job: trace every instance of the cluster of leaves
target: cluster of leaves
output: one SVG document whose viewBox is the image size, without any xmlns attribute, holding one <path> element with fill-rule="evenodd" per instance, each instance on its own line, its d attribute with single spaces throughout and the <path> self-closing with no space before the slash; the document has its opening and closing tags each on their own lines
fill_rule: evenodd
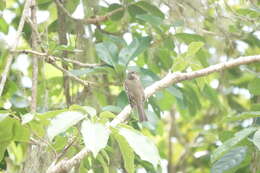
<svg viewBox="0 0 260 173">
<path fill-rule="evenodd" d="M 21 123 L 15 118 L 10 118 L 11 112 L 3 111 L 1 113 L 1 121 L 0 125 L 2 129 L 0 136 L 1 136 L 1 161 L 3 158 L 8 145 L 8 152 L 14 152 L 14 163 L 21 164 L 23 160 L 24 154 L 22 150 L 24 146 L 20 142 L 29 144 L 30 140 L 29 136 L 33 134 L 43 139 L 45 135 L 47 136 L 46 143 L 51 143 L 48 149 L 51 152 L 62 152 L 64 147 L 68 145 L 68 139 L 72 136 L 78 136 L 74 140 L 78 142 L 82 149 L 83 143 L 86 148 L 92 152 L 92 156 L 83 160 L 82 162 L 81 171 L 93 168 L 94 157 L 100 165 L 102 164 L 103 172 L 109 172 L 110 156 L 114 151 L 109 146 L 114 145 L 119 147 L 124 161 L 125 169 L 129 172 L 134 172 L 135 168 L 134 160 L 135 158 L 134 152 L 140 157 L 139 162 L 142 163 L 141 160 L 149 162 L 156 168 L 160 162 L 160 157 L 157 149 L 152 140 L 130 126 L 126 125 L 121 125 L 114 128 L 109 128 L 106 124 L 110 119 L 116 117 L 113 113 L 106 111 L 100 113 L 98 117 L 94 108 L 86 106 L 81 107 L 81 106 L 74 105 L 67 109 L 47 112 L 42 114 L 33 114 L 29 113 L 22 116 Z M 72 147 L 67 151 L 66 156 L 71 156 L 76 154 L 80 150 L 76 147 Z M 96 168 L 94 172 L 99 172 L 101 168 Z M 80 122 L 81 126 L 74 126 Z M 91 162 L 90 158 L 93 158 Z"/>
<path fill-rule="evenodd" d="M 260 136 L 259 121 L 260 111 L 259 98 L 260 93 L 259 64 L 255 64 L 245 67 L 230 69 L 220 73 L 184 82 L 160 91 L 148 99 L 146 109 L 150 121 L 141 128 L 134 115 L 129 121 L 128 125 L 120 124 L 115 127 L 108 127 L 109 123 L 128 103 L 122 84 L 126 70 L 133 69 L 139 72 L 144 86 L 148 86 L 170 71 L 188 71 L 201 69 L 222 60 L 218 57 L 229 59 L 233 57 L 260 54 L 259 39 L 256 33 L 259 26 L 260 9 L 253 4 L 248 4 L 244 2 L 231 6 L 228 1 L 223 2 L 210 0 L 202 7 L 198 7 L 202 2 L 198 1 L 186 2 L 174 2 L 174 7 L 163 0 L 158 2 L 126 0 L 121 4 L 117 3 L 101 6 L 98 1 L 82 0 L 65 1 L 64 6 L 71 15 L 81 2 L 86 18 L 105 15 L 118 8 L 123 8 L 101 24 L 87 29 L 83 23 L 66 18 L 66 34 L 70 37 L 67 45 L 58 44 L 59 22 L 57 18 L 57 7 L 53 0 L 38 0 L 37 9 L 49 12 L 50 16 L 45 22 L 38 24 L 38 30 L 43 36 L 41 46 L 48 50 L 49 54 L 62 57 L 66 51 L 68 58 L 88 63 L 103 63 L 104 65 L 88 68 L 81 68 L 68 64 L 68 69 L 70 73 L 80 78 L 96 82 L 99 87 L 84 88 L 73 81 L 70 90 L 75 105 L 65 108 L 65 103 L 62 72 L 46 63 L 39 63 L 37 112 L 42 113 L 31 114 L 29 108 L 31 88 L 23 84 L 23 79 L 29 78 L 33 68 L 29 67 L 24 70 L 14 67 L 26 55 L 19 55 L 16 59 L 7 81 L 3 95 L 0 99 L 0 169 L 6 169 L 10 172 L 16 172 L 10 168 L 17 169 L 25 161 L 27 148 L 32 143 L 40 141 L 50 153 L 65 153 L 64 157 L 70 158 L 78 153 L 84 146 L 93 153 L 84 158 L 80 164 L 80 171 L 110 172 L 112 168 L 123 168 L 128 172 L 135 172 L 139 167 L 143 167 L 150 172 L 159 172 L 164 168 L 161 160 L 168 160 L 168 164 L 178 171 L 189 172 L 237 172 L 250 172 L 251 163 L 256 162 L 254 155 L 259 154 L 260 146 Z M 17 28 L 23 7 L 21 1 L 0 1 L 0 11 L 8 10 L 16 16 L 9 22 L 0 17 L 0 33 L 6 36 L 11 28 Z M 3 72 L 9 53 L 4 40 L 0 37 L 0 73 Z M 32 30 L 26 22 L 22 36 L 22 43 L 19 48 L 30 49 L 30 38 Z M 242 42 L 248 46 L 241 51 L 238 42 Z M 73 144 L 68 150 L 64 150 L 73 138 Z M 170 136 L 169 127 L 174 129 L 174 135 Z M 206 154 L 197 157 L 195 154 L 206 151 Z M 122 39 L 127 35 L 131 35 L 131 40 Z M 167 12 L 161 10 L 161 6 L 167 6 Z M 27 55 L 25 60 L 30 64 Z M 168 116 L 169 112 L 175 112 Z M 3 159 L 8 157 L 10 161 Z"/>
</svg>

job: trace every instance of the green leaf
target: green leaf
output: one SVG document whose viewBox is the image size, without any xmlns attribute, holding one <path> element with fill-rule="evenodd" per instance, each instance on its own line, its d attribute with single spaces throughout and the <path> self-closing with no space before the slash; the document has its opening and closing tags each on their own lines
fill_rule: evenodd
<svg viewBox="0 0 260 173">
<path fill-rule="evenodd" d="M 119 54 L 119 63 L 123 65 L 127 65 L 129 62 L 130 61 L 136 57 L 140 54 L 147 49 L 150 44 L 151 38 L 149 37 L 137 37 L 139 38 L 134 38 L 130 45 L 122 49 Z"/>
<path fill-rule="evenodd" d="M 43 120 L 50 119 L 58 115 L 58 114 L 62 114 L 60 113 L 68 111 L 67 109 L 62 109 L 64 110 L 59 110 L 44 112 L 46 113 L 38 114 L 36 115 L 36 119 L 39 118 L 37 119 Z"/>
<path fill-rule="evenodd" d="M 122 108 L 118 106 L 109 105 L 104 107 L 103 106 L 102 111 L 108 111 L 112 112 L 117 113 L 121 112 Z"/>
<path fill-rule="evenodd" d="M 145 14 L 148 12 L 146 11 L 140 7 L 135 4 L 132 4 L 134 5 L 130 5 L 128 8 L 128 11 L 130 15 L 130 16 L 135 17 L 137 15 L 141 14 Z"/>
<path fill-rule="evenodd" d="M 100 123 L 95 123 L 88 120 L 83 121 L 81 131 L 84 141 L 86 147 L 93 153 L 94 157 L 96 157 L 99 151 L 104 148 L 106 147 L 110 132 L 108 128 L 104 125 Z"/>
<path fill-rule="evenodd" d="M 55 150 L 59 152 L 60 151 L 62 151 L 68 142 L 66 138 L 66 137 L 61 136 L 57 136 L 52 144 L 52 147 L 56 149 Z"/>
<path fill-rule="evenodd" d="M 0 0 L 0 10 L 4 10 L 6 7 L 6 0 Z M 0 160 L 1 162 L 1 158 L 0 156 Z"/>
<path fill-rule="evenodd" d="M 205 40 L 202 36 L 195 34 L 182 33 L 178 33 L 174 35 L 177 39 L 186 43 L 186 44 L 190 44 L 191 42 L 195 42 L 199 41 L 201 42 L 205 42 Z"/>
<path fill-rule="evenodd" d="M 260 78 L 255 78 L 255 79 L 251 81 L 248 85 L 248 88 L 250 92 L 251 93 L 255 95 L 260 95 Z"/>
<path fill-rule="evenodd" d="M 260 152 L 260 129 L 258 129 L 255 133 L 253 137 L 253 142 L 255 145 L 259 150 Z"/>
<path fill-rule="evenodd" d="M 39 0 L 36 2 L 40 5 L 51 2 L 53 0 Z"/>
<path fill-rule="evenodd" d="M 112 42 L 104 42 L 96 44 L 96 49 L 98 57 L 106 63 L 110 65 L 115 66 L 117 64 L 118 58 L 117 56 L 118 50 L 117 46 Z"/>
<path fill-rule="evenodd" d="M 17 164 L 21 164 L 23 162 L 24 158 L 23 149 L 21 145 L 22 144 L 16 143 L 12 141 L 8 146 L 7 149 L 9 156 L 12 155 L 11 157 L 13 162 L 14 161 Z"/>
<path fill-rule="evenodd" d="M 202 42 L 193 42 L 189 44 L 188 49 L 186 53 L 187 58 L 188 57 L 193 56 L 204 46 L 204 43 Z"/>
<path fill-rule="evenodd" d="M 68 112 L 63 112 L 59 114 L 51 120 L 51 122 L 47 129 L 47 134 L 50 141 L 56 136 L 61 133 L 66 131 L 67 129 L 76 124 L 85 117 L 81 112 L 71 111 L 66 111 Z"/>
<path fill-rule="evenodd" d="M 157 104 L 160 108 L 162 110 L 170 110 L 168 109 L 172 108 L 173 103 L 175 102 L 175 98 L 174 97 L 168 90 L 163 90 L 161 94 L 157 94 L 156 97 Z"/>
<path fill-rule="evenodd" d="M 17 120 L 15 120 L 15 122 L 14 126 L 12 130 L 13 130 L 13 135 L 14 133 L 13 140 L 16 141 L 23 142 L 27 142 L 29 141 L 30 133 L 30 129 L 28 127 L 24 126 Z"/>
<path fill-rule="evenodd" d="M 156 146 L 153 141 L 139 132 L 137 131 L 126 128 L 119 128 L 119 134 L 122 135 L 134 151 L 141 159 L 149 162 L 156 168 L 159 163 L 160 159 L 160 157 L 157 149 Z"/>
<path fill-rule="evenodd" d="M 164 19 L 164 14 L 165 13 L 161 12 L 161 10 L 150 2 L 143 1 L 139 1 L 135 4 L 148 12 L 153 15 L 161 18 Z"/>
<path fill-rule="evenodd" d="M 65 1 L 65 8 L 71 13 L 73 13 L 76 9 L 79 4 L 80 0 L 75 0 L 71 1 Z"/>
<path fill-rule="evenodd" d="M 107 164 L 102 156 L 102 155 L 99 154 L 97 157 L 97 159 L 100 163 L 103 168 L 103 172 L 105 173 L 109 173 L 109 169 L 108 164 Z"/>
<path fill-rule="evenodd" d="M 244 164 L 241 164 L 245 161 L 250 159 L 247 159 L 247 154 L 248 150 L 247 147 L 238 147 L 231 150 L 222 157 L 216 162 L 213 165 L 211 169 L 211 173 L 223 173 L 228 171 L 229 172 L 234 172 L 240 168 L 244 166 Z"/>
<path fill-rule="evenodd" d="M 96 116 L 97 112 L 96 113 L 96 109 L 92 108 L 94 107 L 87 106 L 73 105 L 71 106 L 70 106 L 69 110 L 79 111 L 83 113 L 83 114 L 87 114 L 91 116 L 92 117 Z"/>
<path fill-rule="evenodd" d="M 203 92 L 204 95 L 214 104 L 218 106 L 219 105 L 220 105 L 218 98 L 218 93 L 208 85 L 206 85 L 208 84 L 204 85 Z"/>
<path fill-rule="evenodd" d="M 6 142 L 0 142 L 0 162 L 1 162 L 4 156 L 6 149 L 10 142 L 10 141 Z"/>
<path fill-rule="evenodd" d="M 119 135 L 116 131 L 114 134 L 113 132 L 113 135 L 115 138 L 118 144 L 119 144 L 120 150 L 122 154 L 124 162 L 124 166 L 127 172 L 130 173 L 134 173 L 135 169 L 134 160 L 134 153 L 132 149 L 129 145 L 128 143 L 123 136 Z"/>
<path fill-rule="evenodd" d="M 120 10 L 122 11 L 119 11 L 115 13 L 110 17 L 111 19 L 116 21 L 121 19 L 124 15 L 124 10 Z M 115 3 L 111 4 L 108 8 L 109 13 L 110 12 L 119 8 L 122 8 L 122 5 Z"/>
<path fill-rule="evenodd" d="M 227 122 L 234 121 L 238 121 L 247 119 L 252 118 L 260 117 L 260 111 L 257 111 L 253 112 L 244 112 L 237 115 L 235 115 L 237 116 L 227 117 L 223 120 Z"/>
<path fill-rule="evenodd" d="M 0 122 L 0 143 L 3 142 L 7 142 L 12 140 L 14 135 L 13 133 L 13 129 L 15 125 L 15 120 L 9 117 L 7 117 L 1 121 Z"/>
<path fill-rule="evenodd" d="M 3 17 L 0 17 L 0 31 L 4 33 L 4 34 L 8 34 L 9 28 L 9 26 L 6 22 Z M 1 7 L 1 1 L 0 3 L 0 9 Z"/>
<path fill-rule="evenodd" d="M 114 118 L 116 115 L 109 111 L 103 111 L 105 112 L 101 112 L 99 116 L 101 118 Z"/>
<path fill-rule="evenodd" d="M 211 163 L 212 163 L 219 159 L 222 155 L 231 150 L 234 146 L 240 142 L 252 133 L 258 129 L 254 127 L 250 127 L 242 130 L 236 133 L 235 136 L 226 141 L 220 146 L 215 150 L 211 156 Z"/>
<path fill-rule="evenodd" d="M 259 18 L 260 16 L 260 14 L 259 9 L 253 8 L 239 8 L 241 9 L 237 9 L 236 12 L 241 15 L 248 16 L 254 18 Z"/>
<path fill-rule="evenodd" d="M 149 23 L 150 24 L 155 27 L 159 27 L 162 23 L 162 19 L 159 17 L 147 14 L 140 14 L 142 15 L 138 15 L 135 17 Z"/>
</svg>

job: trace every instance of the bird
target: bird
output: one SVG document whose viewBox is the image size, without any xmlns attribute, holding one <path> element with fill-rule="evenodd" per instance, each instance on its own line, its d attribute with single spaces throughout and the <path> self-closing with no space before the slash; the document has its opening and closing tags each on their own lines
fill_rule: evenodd
<svg viewBox="0 0 260 173">
<path fill-rule="evenodd" d="M 132 108 L 136 108 L 138 112 L 140 122 L 147 121 L 148 121 L 147 117 L 144 110 L 145 96 L 143 87 L 141 83 L 139 75 L 135 71 L 132 71 L 128 72 L 126 79 L 124 83 L 126 93 L 128 97 L 129 102 Z"/>
</svg>

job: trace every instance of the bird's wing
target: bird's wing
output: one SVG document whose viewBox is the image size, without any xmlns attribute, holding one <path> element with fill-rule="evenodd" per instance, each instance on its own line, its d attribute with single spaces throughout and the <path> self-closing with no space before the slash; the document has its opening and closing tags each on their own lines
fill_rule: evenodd
<svg viewBox="0 0 260 173">
<path fill-rule="evenodd" d="M 129 102 L 132 108 L 136 105 L 135 100 L 134 93 L 131 93 L 133 92 L 126 87 L 128 86 L 127 83 L 128 82 L 126 79 L 125 83 L 124 87 L 125 85 L 125 90 L 128 97 Z"/>
</svg>

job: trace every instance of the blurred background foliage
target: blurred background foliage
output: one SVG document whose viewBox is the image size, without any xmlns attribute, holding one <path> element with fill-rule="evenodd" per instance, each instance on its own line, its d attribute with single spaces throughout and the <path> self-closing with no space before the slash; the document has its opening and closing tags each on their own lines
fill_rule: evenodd
<svg viewBox="0 0 260 173">
<path fill-rule="evenodd" d="M 37 0 L 37 27 L 41 40 L 38 50 L 46 49 L 49 55 L 60 57 L 57 64 L 81 79 L 92 82 L 87 87 L 71 79 L 67 79 L 63 72 L 40 58 L 39 65 L 37 96 L 37 114 L 30 112 L 32 80 L 32 61 L 31 54 L 16 53 L 0 102 L 0 172 L 14 172 L 25 171 L 30 156 L 47 163 L 38 172 L 45 172 L 53 158 L 70 158 L 80 151 L 85 144 L 94 153 L 86 157 L 72 171 L 77 172 L 171 172 L 190 172 L 194 173 L 209 172 L 219 173 L 226 172 L 259 172 L 260 151 L 260 120 L 256 117 L 260 117 L 260 63 L 245 65 L 176 84 L 158 92 L 147 100 L 146 107 L 149 122 L 142 125 L 138 123 L 136 112 L 132 113 L 126 125 L 122 124 L 108 132 L 104 124 L 112 120 L 128 103 L 123 86 L 126 70 L 135 70 L 139 72 L 144 86 L 148 86 L 162 78 L 170 71 L 188 72 L 205 68 L 213 64 L 227 61 L 242 56 L 255 55 L 260 54 L 260 3 L 255 0 L 156 0 L 152 1 L 146 0 L 137 1 L 133 0 L 72 0 Z M 9 51 L 15 41 L 14 36 L 20 21 L 24 5 L 24 0 L 0 0 L 0 74 L 3 73 L 7 59 L 13 53 Z M 17 51 L 30 49 L 32 29 L 29 24 L 25 23 Z M 94 65 L 90 67 L 85 67 L 62 60 L 66 58 Z M 101 22 L 88 22 L 98 16 L 105 16 L 118 10 Z M 42 150 L 36 151 L 31 148 L 33 145 L 40 146 Z M 66 13 L 58 4 L 65 8 Z M 71 146 L 64 150 L 69 143 Z"/>
</svg>

